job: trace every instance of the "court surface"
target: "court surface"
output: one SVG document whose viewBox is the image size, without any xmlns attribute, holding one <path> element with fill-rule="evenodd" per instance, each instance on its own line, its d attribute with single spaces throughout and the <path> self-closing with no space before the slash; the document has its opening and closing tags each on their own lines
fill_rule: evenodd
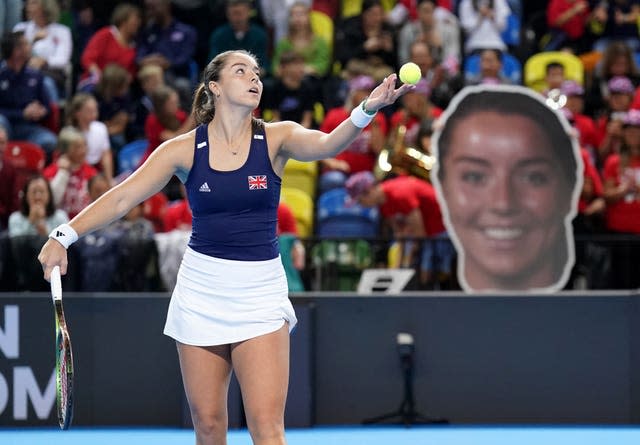
<svg viewBox="0 0 640 445">
<path fill-rule="evenodd" d="M 288 445 L 550 445 L 635 445 L 640 444 L 640 427 L 600 427 L 596 426 L 582 427 L 474 427 L 458 426 L 414 427 L 408 428 L 388 426 L 354 427 L 320 427 L 305 429 L 291 429 L 287 431 Z M 140 444 L 167 445 L 193 445 L 195 441 L 193 432 L 185 429 L 97 428 L 78 427 L 64 432 L 59 430 L 31 428 L 19 429 L 4 429 L 0 428 L 0 445 L 47 445 L 57 443 L 68 445 L 136 445 Z M 228 445 L 252 445 L 249 435 L 245 430 L 234 430 L 229 432 Z"/>
</svg>

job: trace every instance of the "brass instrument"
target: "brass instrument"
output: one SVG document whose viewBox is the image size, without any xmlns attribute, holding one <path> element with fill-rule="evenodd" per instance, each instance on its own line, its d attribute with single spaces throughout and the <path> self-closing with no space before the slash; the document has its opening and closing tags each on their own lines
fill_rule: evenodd
<svg viewBox="0 0 640 445">
<path fill-rule="evenodd" d="M 430 172 L 436 161 L 435 157 L 427 154 L 413 147 L 407 147 L 405 144 L 406 127 L 407 115 L 398 126 L 392 148 L 384 148 L 379 155 L 374 170 L 375 176 L 381 181 L 392 173 L 397 175 L 406 174 L 430 181 Z"/>
</svg>

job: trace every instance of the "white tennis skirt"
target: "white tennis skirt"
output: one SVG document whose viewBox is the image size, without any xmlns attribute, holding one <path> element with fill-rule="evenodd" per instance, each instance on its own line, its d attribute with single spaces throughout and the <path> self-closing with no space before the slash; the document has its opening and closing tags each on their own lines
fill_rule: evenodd
<svg viewBox="0 0 640 445">
<path fill-rule="evenodd" d="M 177 280 L 170 302 L 164 333 L 181 343 L 198 346 L 212 346 L 238 342 L 276 331 L 287 321 L 290 333 L 298 322 L 292 305 L 288 297 L 288 289 L 286 277 L 280 257 L 263 261 L 241 261 L 216 258 L 199 253 L 187 246 L 178 274 Z"/>
</svg>

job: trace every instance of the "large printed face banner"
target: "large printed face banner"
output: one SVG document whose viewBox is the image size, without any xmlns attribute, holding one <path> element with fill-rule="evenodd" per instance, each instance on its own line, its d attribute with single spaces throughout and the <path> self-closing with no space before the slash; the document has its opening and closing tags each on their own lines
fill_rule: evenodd
<svg viewBox="0 0 640 445">
<path fill-rule="evenodd" d="M 565 285 L 574 262 L 574 246 L 571 222 L 576 213 L 578 200 L 582 186 L 582 162 L 577 142 L 564 116 L 546 105 L 541 95 L 525 87 L 485 85 L 465 88 L 454 98 L 442 117 L 434 136 L 434 150 L 437 160 L 432 178 L 443 213 L 447 230 L 458 252 L 458 280 L 466 292 L 499 292 L 506 291 L 551 292 L 561 289 Z"/>
</svg>

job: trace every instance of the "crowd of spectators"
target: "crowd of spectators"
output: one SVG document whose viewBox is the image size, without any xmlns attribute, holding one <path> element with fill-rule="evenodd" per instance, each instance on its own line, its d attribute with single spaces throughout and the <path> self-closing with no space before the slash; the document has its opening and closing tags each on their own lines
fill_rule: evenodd
<svg viewBox="0 0 640 445">
<path fill-rule="evenodd" d="M 518 0 L 263 0 L 142 0 L 125 3 L 112 1 L 9 0 L 0 9 L 1 52 L 0 79 L 0 229 L 10 236 L 46 234 L 48 229 L 80 212 L 95 196 L 90 187 L 108 189 L 132 172 L 119 168 L 119 153 L 133 141 L 147 140 L 145 158 L 164 141 L 192 129 L 191 96 L 201 71 L 211 57 L 225 50 L 244 48 L 256 55 L 261 64 L 264 92 L 259 114 L 266 120 L 294 120 L 307 127 L 328 131 L 336 127 L 379 81 L 409 60 L 421 66 L 422 79 L 393 107 L 380 114 L 344 152 L 319 164 L 319 182 L 330 176 L 335 187 L 345 187 L 350 176 L 368 171 L 381 180 L 408 174 L 399 167 L 387 172 L 377 170 L 380 153 L 386 150 L 397 153 L 410 146 L 430 156 L 429 139 L 433 124 L 456 93 L 466 85 L 519 83 L 535 89 L 564 113 L 579 135 L 585 169 L 584 184 L 575 231 L 579 234 L 640 234 L 640 73 L 638 69 L 640 0 L 550 0 L 546 2 L 525 2 Z M 174 181 L 162 193 L 147 200 L 127 221 L 147 220 L 155 234 L 188 229 L 190 216 L 180 185 Z M 7 154 L 21 140 L 37 145 L 44 152 L 44 164 L 33 170 L 33 178 L 19 173 Z M 615 247 L 597 257 L 613 271 L 629 270 L 635 249 Z M 399 214 L 416 209 L 406 202 L 384 212 L 379 236 L 393 236 Z M 529 60 L 543 52 L 563 55 L 544 64 L 542 77 L 536 85 L 528 81 Z M 587 268 L 598 268 L 593 257 L 601 246 L 594 244 L 577 252 Z M 633 280 L 619 277 L 601 286 L 624 287 L 640 284 Z M 123 231 L 131 222 L 95 235 L 93 240 Z M 578 60 L 581 76 L 575 76 L 566 59 Z M 296 252 L 294 262 L 298 270 L 305 266 Z M 136 232 L 142 238 L 149 236 L 149 226 Z M 508 70 L 507 62 L 516 64 L 516 75 Z M 416 179 L 428 183 L 428 176 Z"/>
</svg>

